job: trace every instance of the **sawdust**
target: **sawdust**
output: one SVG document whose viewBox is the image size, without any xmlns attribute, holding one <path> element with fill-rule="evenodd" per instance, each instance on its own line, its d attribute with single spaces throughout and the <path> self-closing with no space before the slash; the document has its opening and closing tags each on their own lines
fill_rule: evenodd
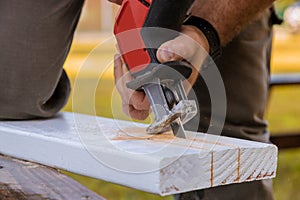
<svg viewBox="0 0 300 200">
<path fill-rule="evenodd" d="M 181 139 L 176 137 L 175 137 L 171 130 L 160 134 L 148 134 L 145 127 L 131 127 L 127 128 L 123 128 L 123 129 L 118 131 L 116 135 L 110 139 L 113 140 L 123 141 L 130 140 L 139 140 L 144 141 L 148 140 L 155 141 L 168 141 L 176 139 Z M 186 140 L 190 142 L 189 144 L 182 144 L 178 142 L 173 143 L 174 145 L 179 146 L 186 147 L 194 149 L 205 150 L 207 150 L 211 147 L 207 148 L 209 147 L 198 146 L 197 144 L 203 144 L 205 143 L 213 145 L 226 146 L 233 147 L 237 147 L 236 145 L 223 143 L 214 140 L 212 141 L 207 140 L 198 138 L 187 138 L 183 139 Z"/>
<path fill-rule="evenodd" d="M 151 135 L 146 132 L 146 128 L 134 127 L 130 127 L 132 128 L 126 128 L 119 131 L 116 137 L 112 138 L 112 140 L 171 140 L 175 138 L 175 137 L 171 131 L 165 132 L 164 133 Z"/>
</svg>

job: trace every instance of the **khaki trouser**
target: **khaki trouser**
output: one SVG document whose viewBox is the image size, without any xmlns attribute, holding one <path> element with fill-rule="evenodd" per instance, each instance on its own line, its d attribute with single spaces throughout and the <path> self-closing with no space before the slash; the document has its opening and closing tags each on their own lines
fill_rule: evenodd
<svg viewBox="0 0 300 200">
<path fill-rule="evenodd" d="M 0 119 L 28 119 L 38 117 L 51 117 L 61 109 L 65 104 L 68 98 L 70 91 L 70 86 L 68 78 L 62 68 L 64 62 L 69 50 L 72 40 L 74 31 L 78 21 L 83 3 L 83 0 L 47 0 L 43 1 L 29 0 L 24 1 L 18 0 L 0 0 L 0 44 L 1 48 L 0 59 Z"/>
<path fill-rule="evenodd" d="M 0 43 L 1 47 L 0 62 L 0 119 L 27 119 L 39 117 L 51 117 L 65 105 L 70 92 L 70 86 L 68 78 L 62 68 L 63 64 L 68 53 L 83 4 L 83 0 L 54 0 L 44 1 L 28 0 L 24 1 L 16 0 L 0 0 Z M 259 141 L 268 142 L 269 135 L 266 129 L 266 123 L 263 119 L 264 110 L 267 100 L 268 89 L 269 59 L 271 47 L 271 28 L 269 22 L 270 12 L 267 10 L 261 19 L 250 25 L 237 37 L 223 49 L 223 55 L 217 62 L 225 84 L 227 99 L 227 115 L 223 135 Z M 229 185 L 177 195 L 176 198 L 185 199 L 272 199 L 271 181 L 258 181 L 249 183 Z M 204 85 L 200 77 L 194 88 L 200 96 L 196 96 L 201 102 L 200 108 L 207 111 L 201 114 L 201 121 L 199 125 L 199 131 L 205 131 L 207 127 L 207 120 L 210 116 L 208 111 L 210 106 Z"/>
<path fill-rule="evenodd" d="M 224 82 L 227 100 L 227 110 L 225 124 L 221 135 L 239 138 L 264 142 L 269 142 L 269 133 L 267 130 L 267 124 L 264 118 L 264 113 L 268 96 L 268 86 L 269 76 L 270 58 L 272 39 L 272 31 L 270 17 L 271 12 L 268 8 L 264 13 L 260 19 L 252 23 L 247 27 L 223 49 L 223 54 L 216 62 Z M 272 180 L 264 180 L 247 183 L 227 185 L 198 191 L 191 192 L 180 195 L 174 197 L 181 200 L 185 199 L 194 200 L 200 199 L 207 200 L 221 199 L 224 200 L 269 200 L 274 198 L 272 192 Z M 193 88 L 200 103 L 200 122 L 198 127 L 198 131 L 206 132 L 210 121 L 210 98 L 204 82 L 200 76 Z M 186 127 L 194 126 L 195 121 L 191 121 Z"/>
</svg>

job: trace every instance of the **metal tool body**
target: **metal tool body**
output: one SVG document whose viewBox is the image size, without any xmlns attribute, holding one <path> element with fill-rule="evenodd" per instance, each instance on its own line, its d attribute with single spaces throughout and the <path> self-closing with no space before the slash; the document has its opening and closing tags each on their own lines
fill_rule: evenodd
<svg viewBox="0 0 300 200">
<path fill-rule="evenodd" d="M 148 127 L 147 132 L 151 134 L 155 134 L 163 132 L 171 127 L 174 134 L 178 137 L 185 137 L 184 130 L 182 125 L 196 115 L 197 109 L 195 101 L 188 100 L 182 85 L 182 81 L 188 78 L 192 71 L 191 67 L 187 62 L 181 61 L 172 61 L 164 63 L 160 63 L 156 57 L 157 48 L 166 41 L 173 39 L 177 36 L 186 15 L 194 0 L 124 0 L 121 7 L 115 23 L 114 31 L 122 57 L 127 67 L 134 79 L 132 82 L 127 83 L 127 87 L 135 90 L 144 90 L 149 100 L 154 116 L 154 122 Z M 170 29 L 174 31 L 166 31 Z"/>
</svg>

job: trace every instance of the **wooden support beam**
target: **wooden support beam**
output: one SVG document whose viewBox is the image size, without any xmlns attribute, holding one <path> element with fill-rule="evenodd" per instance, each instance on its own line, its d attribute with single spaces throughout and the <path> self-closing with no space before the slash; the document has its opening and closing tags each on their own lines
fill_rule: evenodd
<svg viewBox="0 0 300 200">
<path fill-rule="evenodd" d="M 176 138 L 170 133 L 152 136 L 145 133 L 146 125 L 142 124 L 98 117 L 69 113 L 61 113 L 56 118 L 44 120 L 20 121 L 0 121 L 0 153 L 40 163 L 46 165 L 63 169 L 80 174 L 120 184 L 134 188 L 162 195 L 167 195 L 228 184 L 271 178 L 275 177 L 277 162 L 277 149 L 274 145 L 194 132 L 187 132 L 187 139 Z"/>
<path fill-rule="evenodd" d="M 277 86 L 294 85 L 300 85 L 300 73 L 290 73 L 288 74 L 275 74 L 271 75 L 270 80 L 270 87 Z"/>
<path fill-rule="evenodd" d="M 57 170 L 34 163 L 16 159 L 6 156 L 0 155 L 0 199 L 7 200 L 11 200 L 16 199 L 16 200 L 39 199 L 43 200 L 54 199 L 59 199 L 63 200 L 76 199 L 87 200 L 91 199 L 96 200 L 101 200 L 105 199 L 93 192 L 67 176 L 60 173 Z"/>
<path fill-rule="evenodd" d="M 300 134 L 299 132 L 293 133 L 285 132 L 287 133 L 277 133 L 273 135 L 271 135 L 270 140 L 272 143 L 276 145 L 279 149 L 279 150 L 286 149 L 295 148 L 299 148 L 300 146 Z"/>
</svg>

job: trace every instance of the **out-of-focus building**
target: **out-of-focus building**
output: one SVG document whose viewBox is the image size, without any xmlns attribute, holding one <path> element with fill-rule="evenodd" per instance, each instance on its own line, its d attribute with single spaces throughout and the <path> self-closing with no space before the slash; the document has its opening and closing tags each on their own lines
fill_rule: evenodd
<svg viewBox="0 0 300 200">
<path fill-rule="evenodd" d="M 111 3 L 106 0 L 86 0 L 85 3 L 81 16 L 77 31 L 83 32 L 90 31 L 96 31 L 111 32 L 112 30 L 113 25 L 116 12 L 117 12 L 118 6 L 115 5 Z"/>
</svg>

